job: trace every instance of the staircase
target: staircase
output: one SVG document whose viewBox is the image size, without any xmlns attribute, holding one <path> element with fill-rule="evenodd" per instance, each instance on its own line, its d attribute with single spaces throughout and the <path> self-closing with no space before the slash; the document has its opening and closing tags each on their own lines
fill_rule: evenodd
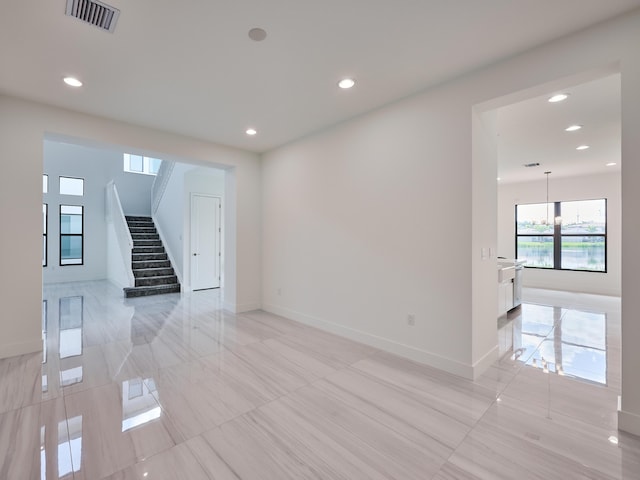
<svg viewBox="0 0 640 480">
<path fill-rule="evenodd" d="M 135 287 L 124 288 L 125 298 L 180 292 L 181 288 L 155 227 L 152 219 L 148 217 L 125 216 L 133 240 L 132 261 L 132 269 L 135 279 Z"/>
</svg>

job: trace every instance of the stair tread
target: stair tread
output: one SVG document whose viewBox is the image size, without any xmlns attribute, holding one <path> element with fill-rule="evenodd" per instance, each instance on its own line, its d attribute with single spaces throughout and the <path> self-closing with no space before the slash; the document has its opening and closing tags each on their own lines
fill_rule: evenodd
<svg viewBox="0 0 640 480">
<path fill-rule="evenodd" d="M 142 278 L 151 279 L 155 279 L 159 280 L 164 279 L 171 278 L 175 277 L 176 278 L 178 277 L 174 274 L 172 275 L 162 275 L 146 277 L 140 277 Z M 178 283 L 177 281 L 176 283 Z"/>
<path fill-rule="evenodd" d="M 176 285 L 179 283 L 176 275 L 174 273 L 173 275 L 140 277 L 136 277 L 135 282 L 135 287 L 142 286 L 151 286 L 172 285 Z"/>
<path fill-rule="evenodd" d="M 152 267 L 150 268 L 142 268 L 133 270 L 134 277 L 138 278 L 143 277 L 149 277 L 162 276 L 175 275 L 175 272 L 172 267 Z M 170 270 L 173 273 L 169 273 Z"/>
<path fill-rule="evenodd" d="M 126 287 L 122 290 L 124 290 L 125 297 L 129 298 L 139 296 L 144 296 L 157 294 L 170 293 L 178 293 L 182 290 L 179 284 L 175 283 L 176 284 L 169 284 L 153 286 L 130 287 Z"/>
<path fill-rule="evenodd" d="M 168 268 L 174 268 L 172 267 L 149 267 L 145 268 L 137 268 L 135 269 L 139 272 L 151 272 L 159 270 L 165 270 Z"/>
<path fill-rule="evenodd" d="M 180 285 L 178 284 L 180 283 L 173 283 L 171 284 L 164 284 L 148 286 L 126 287 L 125 286 L 124 290 L 164 290 L 173 288 Z"/>
</svg>

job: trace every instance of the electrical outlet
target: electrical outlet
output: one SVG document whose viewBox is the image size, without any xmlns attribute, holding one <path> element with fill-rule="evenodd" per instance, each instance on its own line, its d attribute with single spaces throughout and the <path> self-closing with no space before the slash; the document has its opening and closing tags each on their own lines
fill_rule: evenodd
<svg viewBox="0 0 640 480">
<path fill-rule="evenodd" d="M 407 317 L 407 324 L 410 326 L 415 326 L 415 314 L 408 314 Z"/>
</svg>

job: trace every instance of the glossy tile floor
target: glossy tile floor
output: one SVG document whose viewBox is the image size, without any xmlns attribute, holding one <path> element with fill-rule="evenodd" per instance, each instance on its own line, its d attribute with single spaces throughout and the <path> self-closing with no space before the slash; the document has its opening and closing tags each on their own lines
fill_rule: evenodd
<svg viewBox="0 0 640 480">
<path fill-rule="evenodd" d="M 640 439 L 617 432 L 616 412 L 620 383 L 620 308 L 618 299 L 532 290 L 525 293 L 530 302 L 499 324 L 499 344 L 503 355 L 478 382 L 470 382 L 264 312 L 235 315 L 222 311 L 218 290 L 123 300 L 121 291 L 104 282 L 45 286 L 43 316 L 45 353 L 0 360 L 0 480 L 51 479 L 343 479 L 640 479 Z"/>
</svg>

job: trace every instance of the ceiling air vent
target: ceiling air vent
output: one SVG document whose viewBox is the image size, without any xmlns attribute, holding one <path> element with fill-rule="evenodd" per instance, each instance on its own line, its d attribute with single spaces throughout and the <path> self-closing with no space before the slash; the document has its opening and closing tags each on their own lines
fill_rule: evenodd
<svg viewBox="0 0 640 480">
<path fill-rule="evenodd" d="M 73 17 L 107 31 L 113 32 L 120 13 L 120 10 L 95 0 L 67 0 L 66 11 L 66 15 Z"/>
</svg>

